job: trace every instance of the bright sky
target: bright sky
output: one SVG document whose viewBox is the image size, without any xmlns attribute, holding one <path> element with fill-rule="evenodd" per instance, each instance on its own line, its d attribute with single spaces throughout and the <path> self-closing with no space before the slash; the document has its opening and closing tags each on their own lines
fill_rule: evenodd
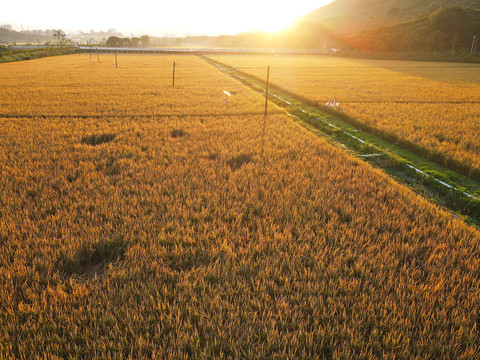
<svg viewBox="0 0 480 360">
<path fill-rule="evenodd" d="M 273 31 L 280 30 L 288 25 L 296 18 L 331 2 L 332 0 L 239 0 L 235 1 L 221 0 L 206 0 L 202 1 L 188 0 L 137 0 L 133 1 L 117 0 L 82 0 L 73 2 L 62 0 L 6 0 L 0 7 L 0 24 L 12 24 L 15 31 L 20 29 L 21 24 L 25 30 L 59 28 L 68 32 L 73 31 L 107 30 L 112 27 L 127 35 L 131 33 L 140 34 L 155 34 L 172 33 L 177 35 L 194 34 L 232 34 L 254 30 Z"/>
</svg>

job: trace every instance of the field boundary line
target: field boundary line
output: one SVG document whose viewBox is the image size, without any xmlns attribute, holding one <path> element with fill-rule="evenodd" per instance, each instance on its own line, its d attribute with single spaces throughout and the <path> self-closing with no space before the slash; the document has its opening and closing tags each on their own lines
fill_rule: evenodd
<svg viewBox="0 0 480 360">
<path fill-rule="evenodd" d="M 220 113 L 204 114 L 141 114 L 129 115 L 131 114 L 113 115 L 108 114 L 102 115 L 93 114 L 91 115 L 85 115 L 75 114 L 71 115 L 61 114 L 42 114 L 38 115 L 24 114 L 0 114 L 0 119 L 16 119 L 14 118 L 23 119 L 33 119 L 37 118 L 44 119 L 51 119 L 53 118 L 66 119 L 70 118 L 75 119 L 86 119 L 91 118 L 95 119 L 110 118 L 124 119 L 131 118 L 159 118 L 178 117 L 176 118 L 194 117 L 198 118 L 216 116 L 243 116 L 247 115 L 260 116 L 264 116 L 263 112 L 259 111 L 259 112 L 226 113 L 222 112 Z M 270 114 L 283 114 L 283 112 L 278 111 L 274 111 Z"/>
</svg>

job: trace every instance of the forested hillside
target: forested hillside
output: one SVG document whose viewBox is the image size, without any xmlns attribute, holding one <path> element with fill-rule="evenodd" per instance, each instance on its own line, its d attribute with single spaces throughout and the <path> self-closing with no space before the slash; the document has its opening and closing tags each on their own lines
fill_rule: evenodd
<svg viewBox="0 0 480 360">
<path fill-rule="evenodd" d="M 443 7 L 457 5 L 469 8 L 480 8 L 480 0 L 336 0 L 328 5 L 320 8 L 300 18 L 299 22 L 307 21 L 327 25 L 333 29 L 345 34 L 371 27 L 376 26 L 409 21 L 421 15 L 429 14 L 438 10 Z"/>
<path fill-rule="evenodd" d="M 473 36 L 480 34 L 480 10 L 475 10 L 458 6 L 452 6 L 440 9 L 430 14 L 418 17 L 414 20 L 389 26 L 385 26 L 378 28 L 372 28 L 356 34 L 348 40 L 349 44 L 355 48 L 372 52 L 399 51 L 443 51 L 463 49 L 470 50 L 472 44 Z M 478 43 L 475 49 L 478 50 Z"/>
</svg>

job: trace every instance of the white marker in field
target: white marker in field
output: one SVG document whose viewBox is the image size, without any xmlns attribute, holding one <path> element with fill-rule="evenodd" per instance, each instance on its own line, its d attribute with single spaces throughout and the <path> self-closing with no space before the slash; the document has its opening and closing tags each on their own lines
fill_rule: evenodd
<svg viewBox="0 0 480 360">
<path fill-rule="evenodd" d="M 228 103 L 230 102 L 229 97 L 230 99 L 231 95 L 228 91 L 223 91 L 224 95 L 224 111 L 226 115 L 227 107 Z"/>
<path fill-rule="evenodd" d="M 229 92 L 225 91 L 222 92 L 225 94 L 224 100 L 226 104 L 227 103 L 230 101 L 229 98 L 230 96 L 231 98 L 231 94 Z"/>
<path fill-rule="evenodd" d="M 332 99 L 332 98 L 324 105 L 327 107 L 338 107 L 339 105 L 338 101 L 336 99 Z"/>
</svg>

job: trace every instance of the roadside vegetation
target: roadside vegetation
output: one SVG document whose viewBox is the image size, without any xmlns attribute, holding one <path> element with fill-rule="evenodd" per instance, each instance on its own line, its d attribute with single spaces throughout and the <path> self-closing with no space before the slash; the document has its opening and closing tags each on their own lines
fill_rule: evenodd
<svg viewBox="0 0 480 360">
<path fill-rule="evenodd" d="M 73 46 L 48 48 L 44 48 L 23 50 L 11 50 L 6 47 L 0 46 L 0 63 L 13 62 L 35 59 L 46 57 L 63 55 L 75 53 L 75 49 Z"/>
</svg>

